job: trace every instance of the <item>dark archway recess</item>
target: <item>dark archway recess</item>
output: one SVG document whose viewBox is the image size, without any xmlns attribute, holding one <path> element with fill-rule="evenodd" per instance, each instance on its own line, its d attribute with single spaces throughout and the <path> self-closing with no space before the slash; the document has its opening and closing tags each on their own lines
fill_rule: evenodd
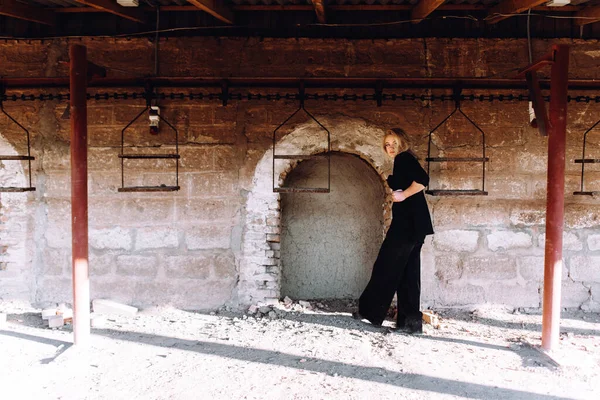
<svg viewBox="0 0 600 400">
<path fill-rule="evenodd" d="M 327 194 L 315 193 L 281 194 L 282 220 L 281 256 L 282 270 L 281 295 L 297 299 L 326 299 L 357 298 L 369 279 L 371 269 L 383 237 L 383 207 L 385 200 L 385 190 L 381 178 L 371 166 L 357 156 L 335 152 L 331 158 L 331 192 Z M 327 160 L 317 158 L 301 162 L 286 178 L 285 185 L 314 185 L 327 178 Z"/>
</svg>

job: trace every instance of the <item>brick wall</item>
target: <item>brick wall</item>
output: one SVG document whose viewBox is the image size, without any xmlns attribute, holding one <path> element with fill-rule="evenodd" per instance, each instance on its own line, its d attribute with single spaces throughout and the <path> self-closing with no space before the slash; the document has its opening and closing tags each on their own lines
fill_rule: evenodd
<svg viewBox="0 0 600 400">
<path fill-rule="evenodd" d="M 179 130 L 181 159 L 179 192 L 146 194 L 116 193 L 120 185 L 119 132 L 144 106 L 143 100 L 89 100 L 90 258 L 92 298 L 109 297 L 137 305 L 169 303 L 183 308 L 210 309 L 225 305 L 242 305 L 279 297 L 281 212 L 278 196 L 271 191 L 271 133 L 298 105 L 289 101 L 232 101 L 226 108 L 211 100 L 161 100 L 161 114 Z M 487 197 L 428 198 L 437 234 L 426 242 L 423 253 L 423 297 L 427 306 L 465 306 L 485 302 L 524 307 L 540 307 L 543 269 L 547 139 L 529 127 L 525 102 L 464 102 L 462 109 L 487 133 Z M 527 46 L 524 40 L 455 40 L 445 39 L 370 41 L 295 39 L 176 38 L 160 42 L 160 73 L 172 76 L 317 76 L 438 77 L 485 76 L 508 77 L 527 62 Z M 35 194 L 0 194 L 0 285 L 2 298 L 25 297 L 36 303 L 70 300 L 70 219 L 69 122 L 60 118 L 67 104 L 56 101 L 6 102 L 4 107 L 32 132 Z M 450 102 L 406 101 L 389 102 L 378 108 L 370 102 L 307 102 L 306 106 L 331 131 L 332 149 L 360 156 L 383 178 L 391 168 L 380 149 L 380 135 L 389 127 L 401 126 L 411 134 L 417 154 L 426 157 L 427 133 L 453 109 Z M 569 103 L 566 214 L 563 284 L 563 306 L 600 309 L 600 202 L 571 195 L 579 186 L 579 168 L 572 160 L 581 157 L 582 133 L 595 122 L 599 106 L 594 103 Z M 69 41 L 0 42 L 0 76 L 66 76 Z M 90 60 L 107 67 L 109 76 L 147 75 L 153 73 L 153 44 L 144 39 L 84 39 Z M 437 154 L 464 155 L 478 151 L 476 133 L 459 117 L 440 130 L 433 140 Z M 572 78 L 600 78 L 600 54 L 597 41 L 561 41 L 572 45 L 570 72 Z M 127 163 L 126 185 L 172 183 L 172 162 L 159 160 Z M 477 185 L 480 171 L 474 166 L 440 164 L 431 169 L 432 183 L 449 187 Z M 322 144 L 313 138 L 311 128 L 302 119 L 293 121 L 277 144 L 282 151 L 317 152 Z M 126 144 L 133 151 L 172 151 L 174 142 L 170 135 L 149 136 L 144 121 L 127 131 Z M 23 152 L 23 135 L 0 118 L 1 143 L 11 151 Z M 23 166 L 11 169 L 0 169 L 0 180 L 25 178 Z M 553 42 L 535 40 L 534 57 L 544 54 Z M 281 163 L 275 168 L 281 182 L 294 166 L 290 163 Z M 590 167 L 588 189 L 592 191 L 598 172 Z M 164 88 L 165 92 L 200 92 L 196 89 Z M 600 151 L 598 139 L 591 138 L 590 152 Z M 140 89 L 124 88 L 108 90 L 134 92 Z"/>
</svg>

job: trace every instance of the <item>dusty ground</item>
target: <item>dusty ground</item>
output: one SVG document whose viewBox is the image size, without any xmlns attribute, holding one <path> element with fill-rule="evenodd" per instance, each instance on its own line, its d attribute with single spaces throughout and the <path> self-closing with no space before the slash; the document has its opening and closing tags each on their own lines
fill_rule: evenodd
<svg viewBox="0 0 600 400">
<path fill-rule="evenodd" d="M 297 305 L 288 310 L 276 309 L 273 315 L 260 318 L 243 314 L 220 312 L 213 315 L 165 308 L 144 310 L 134 317 L 110 316 L 103 329 L 93 329 L 90 347 L 72 346 L 70 326 L 55 331 L 45 327 L 38 310 L 12 303 L 0 303 L 0 312 L 8 312 L 8 321 L 0 330 L 0 397 L 6 399 L 368 399 L 447 399 L 464 398 L 487 399 L 600 399 L 600 315 L 575 312 L 563 314 L 560 347 L 553 355 L 560 365 L 534 348 L 540 343 L 541 316 L 493 308 L 441 313 L 440 330 L 427 325 L 425 334 L 414 336 L 391 331 L 392 322 L 387 320 L 382 329 L 351 319 L 349 303 L 335 302 L 317 305 L 313 311 Z"/>
</svg>

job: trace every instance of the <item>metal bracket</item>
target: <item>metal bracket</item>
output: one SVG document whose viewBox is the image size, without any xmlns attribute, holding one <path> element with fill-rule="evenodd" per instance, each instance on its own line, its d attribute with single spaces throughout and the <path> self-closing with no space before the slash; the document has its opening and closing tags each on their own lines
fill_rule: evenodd
<svg viewBox="0 0 600 400">
<path fill-rule="evenodd" d="M 488 195 L 488 193 L 485 189 L 485 163 L 490 160 L 485 154 L 485 134 L 481 128 L 474 122 L 461 110 L 460 105 L 462 91 L 462 87 L 459 82 L 453 89 L 453 96 L 455 103 L 455 109 L 431 131 L 429 132 L 427 162 L 427 173 L 430 174 L 430 164 L 437 162 L 457 162 L 482 163 L 482 185 L 481 189 L 432 189 L 428 188 L 425 193 L 437 196 Z M 450 119 L 457 111 L 465 117 L 482 135 L 482 157 L 432 157 L 431 154 L 432 135 L 436 130 Z"/>
<path fill-rule="evenodd" d="M 273 192 L 278 193 L 307 192 L 312 193 L 330 193 L 331 183 L 331 144 L 330 131 L 324 126 L 309 112 L 304 108 L 305 92 L 305 88 L 304 81 L 300 81 L 298 98 L 299 100 L 299 108 L 294 112 L 282 123 L 273 131 L 273 145 L 272 178 Z M 286 154 L 276 154 L 277 132 L 292 118 L 301 110 L 320 126 L 319 127 L 327 133 L 327 148 L 325 153 L 317 154 L 298 154 L 294 155 Z M 277 187 L 275 183 L 276 182 L 275 171 L 275 160 L 282 160 L 280 159 L 291 160 L 316 159 L 323 158 L 327 159 L 328 165 L 328 184 L 326 188 L 291 187 Z"/>
<path fill-rule="evenodd" d="M 221 96 L 222 104 L 224 107 L 227 106 L 229 97 L 229 84 L 228 80 L 223 80 L 221 83 L 221 91 L 222 89 Z"/>
<path fill-rule="evenodd" d="M 598 120 L 584 133 L 583 142 L 582 158 L 573 160 L 576 163 L 581 163 L 580 191 L 573 192 L 574 195 L 585 195 L 589 196 L 600 195 L 600 191 L 584 191 L 584 182 L 585 164 L 595 164 L 600 163 L 600 159 L 589 158 L 585 158 L 585 153 L 588 133 L 594 129 L 599 123 L 600 125 L 600 120 Z"/>
<path fill-rule="evenodd" d="M 5 115 L 8 119 L 18 126 L 22 130 L 25 132 L 27 139 L 27 155 L 0 155 L 0 161 L 28 161 L 28 175 L 29 187 L 0 187 L 0 192 L 28 192 L 37 190 L 32 186 L 31 163 L 35 158 L 31 156 L 30 135 L 29 131 L 4 110 L 3 105 L 3 99 L 6 92 L 5 86 L 0 81 L 0 113 Z"/>
<path fill-rule="evenodd" d="M 378 108 L 382 106 L 384 81 L 380 80 L 377 80 L 375 84 L 375 97 Z"/>
<path fill-rule="evenodd" d="M 118 156 L 121 160 L 121 186 L 117 192 L 157 192 L 176 191 L 180 190 L 179 181 L 179 161 L 180 157 L 178 149 L 178 130 L 172 125 L 161 115 L 160 122 L 165 124 L 174 132 L 175 138 L 175 153 L 157 154 L 125 154 L 124 140 L 126 130 L 139 119 L 142 115 L 151 110 L 153 94 L 152 88 L 149 83 L 146 87 L 145 99 L 146 97 L 146 107 L 132 120 L 128 124 L 121 132 L 121 150 Z M 168 159 L 175 160 L 175 185 L 171 186 L 163 184 L 156 186 L 125 186 L 124 172 L 125 168 L 124 163 L 125 159 L 141 159 L 145 160 L 152 159 Z"/>
</svg>

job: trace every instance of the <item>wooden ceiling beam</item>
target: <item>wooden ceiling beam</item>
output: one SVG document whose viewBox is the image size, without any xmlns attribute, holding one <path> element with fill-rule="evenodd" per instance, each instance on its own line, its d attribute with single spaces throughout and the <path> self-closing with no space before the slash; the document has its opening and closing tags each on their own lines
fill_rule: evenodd
<svg viewBox="0 0 600 400">
<path fill-rule="evenodd" d="M 549 0 L 504 0 L 499 4 L 489 10 L 486 20 L 489 24 L 494 24 L 500 21 L 510 17 L 514 14 L 518 14 L 524 11 L 541 5 L 547 2 Z"/>
<path fill-rule="evenodd" d="M 0 15 L 4 15 L 10 17 L 51 26 L 55 25 L 56 19 L 55 14 L 51 11 L 26 5 L 27 4 L 20 3 L 15 0 L 0 0 Z"/>
<path fill-rule="evenodd" d="M 137 8 L 120 6 L 116 1 L 106 0 L 74 0 L 78 3 L 91 7 L 100 11 L 113 14 L 129 20 L 131 20 L 139 23 L 148 24 L 146 13 Z"/>
<path fill-rule="evenodd" d="M 325 1 L 323 0 L 311 0 L 312 3 L 319 22 L 320 23 L 325 24 L 326 22 L 326 18 Z"/>
<path fill-rule="evenodd" d="M 411 19 L 413 24 L 416 24 L 420 22 L 445 2 L 445 0 L 420 0 L 418 4 L 412 8 L 411 13 Z"/>
<path fill-rule="evenodd" d="M 413 5 L 370 6 L 368 9 L 355 9 L 356 6 L 343 6 L 329 5 L 326 10 L 331 11 L 408 11 L 413 9 Z M 311 6 L 289 6 L 295 8 L 281 8 L 286 6 L 261 6 L 244 5 L 240 6 L 232 6 L 233 12 L 244 11 L 312 11 L 315 9 Z M 479 11 L 488 9 L 487 6 L 479 4 L 445 4 L 438 7 L 437 10 L 442 11 Z M 88 7 L 62 7 L 58 8 L 47 8 L 43 9 L 58 13 L 94 13 L 103 11 Z M 531 10 L 535 11 L 570 12 L 582 11 L 583 7 L 576 5 L 556 7 L 537 6 Z M 185 5 L 187 6 L 160 6 L 160 12 L 178 12 L 191 11 L 204 12 L 195 6 Z M 149 12 L 154 12 L 157 10 L 153 7 L 139 7 L 139 9 Z"/>
<path fill-rule="evenodd" d="M 577 12 L 574 16 L 576 25 L 581 26 L 588 24 L 593 23 L 600 21 L 600 6 L 590 6 L 592 7 L 587 7 Z"/>
<path fill-rule="evenodd" d="M 223 4 L 224 2 L 221 0 L 186 0 L 191 4 L 200 9 L 208 13 L 214 17 L 225 23 L 230 24 L 234 24 L 234 17 L 233 10 L 229 7 Z"/>
</svg>

